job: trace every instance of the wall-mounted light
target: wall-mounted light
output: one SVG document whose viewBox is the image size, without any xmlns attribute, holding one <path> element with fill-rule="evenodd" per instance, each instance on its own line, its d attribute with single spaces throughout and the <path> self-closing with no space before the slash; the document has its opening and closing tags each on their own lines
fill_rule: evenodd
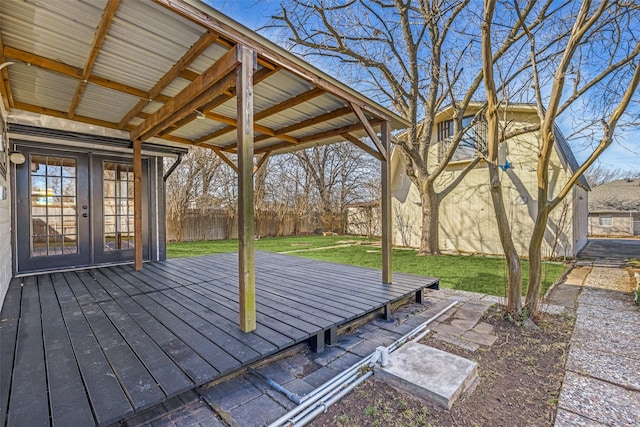
<svg viewBox="0 0 640 427">
<path fill-rule="evenodd" d="M 22 153 L 18 151 L 10 151 L 9 154 L 9 160 L 13 163 L 17 165 L 21 165 L 21 164 L 25 163 L 26 159 L 25 155 Z"/>
<path fill-rule="evenodd" d="M 202 120 L 206 118 L 205 114 L 202 111 L 198 110 L 194 110 L 194 111 L 196 115 L 196 119 L 198 119 Z"/>
</svg>

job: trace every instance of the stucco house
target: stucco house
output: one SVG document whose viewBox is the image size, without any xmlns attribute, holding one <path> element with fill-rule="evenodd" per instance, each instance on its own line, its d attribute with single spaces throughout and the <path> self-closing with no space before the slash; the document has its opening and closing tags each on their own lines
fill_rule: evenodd
<svg viewBox="0 0 640 427">
<path fill-rule="evenodd" d="M 502 254 L 489 188 L 489 178 L 486 163 L 482 160 L 443 201 L 440 207 L 439 245 L 442 251 L 489 254 Z M 536 168 L 537 155 L 540 138 L 539 132 L 532 132 L 509 139 L 506 144 L 504 169 L 501 173 L 505 204 L 512 228 L 513 239 L 519 253 L 526 256 L 536 210 L 537 185 Z M 585 245 L 587 237 L 587 207 L 589 186 L 585 178 L 581 178 L 570 194 L 551 215 L 544 241 L 543 254 L 550 257 L 572 257 Z M 421 231 L 421 210 L 419 193 L 405 172 L 400 150 L 395 150 L 392 157 L 392 183 L 394 234 L 394 244 L 419 247 Z M 460 144 L 451 162 L 436 183 L 436 188 L 442 188 L 454 179 L 478 153 L 476 146 L 482 145 L 485 133 L 481 123 L 474 126 Z M 556 144 L 549 169 L 553 194 L 557 194 L 579 165 L 560 131 L 556 129 Z M 437 116 L 432 137 L 432 159 L 437 159 L 452 132 L 452 108 L 442 109 Z M 526 104 L 510 105 L 505 117 L 507 129 L 523 127 L 538 120 L 534 106 Z M 473 103 L 463 121 L 470 120 L 481 106 Z"/>
<path fill-rule="evenodd" d="M 629 237 L 640 236 L 640 179 L 621 179 L 594 187 L 589 198 L 589 236 Z"/>
</svg>

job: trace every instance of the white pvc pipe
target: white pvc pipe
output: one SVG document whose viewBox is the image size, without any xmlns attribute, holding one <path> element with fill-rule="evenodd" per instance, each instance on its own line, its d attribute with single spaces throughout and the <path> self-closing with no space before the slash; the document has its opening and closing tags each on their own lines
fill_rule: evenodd
<svg viewBox="0 0 640 427">
<path fill-rule="evenodd" d="M 310 393 L 301 398 L 301 403 L 290 411 L 286 413 L 275 421 L 268 425 L 268 427 L 278 427 L 282 425 L 289 425 L 303 426 L 324 410 L 328 405 L 332 404 L 347 393 L 356 386 L 371 376 L 373 372 L 369 372 L 361 377 L 334 397 L 331 397 L 344 385 L 356 378 L 360 373 L 353 370 L 358 370 L 367 363 L 377 363 L 379 350 L 377 350 L 366 357 Z M 390 354 L 394 351 L 402 344 L 417 334 L 416 340 L 420 339 L 430 331 L 427 330 L 421 334 L 422 330 L 430 323 L 452 308 L 459 301 L 454 301 L 435 315 L 418 326 L 408 333 L 403 336 L 387 347 Z M 322 404 L 319 408 L 311 409 L 312 405 L 318 401 L 329 398 L 330 400 Z M 303 424 L 299 423 L 304 420 Z"/>
<path fill-rule="evenodd" d="M 338 394 L 329 400 L 321 404 L 312 412 L 294 424 L 295 427 L 301 427 L 305 425 L 309 422 L 313 420 L 317 415 L 323 412 L 326 412 L 327 408 L 339 400 L 351 391 L 360 384 L 373 375 L 373 372 L 369 372 L 364 375 L 344 389 Z"/>
</svg>

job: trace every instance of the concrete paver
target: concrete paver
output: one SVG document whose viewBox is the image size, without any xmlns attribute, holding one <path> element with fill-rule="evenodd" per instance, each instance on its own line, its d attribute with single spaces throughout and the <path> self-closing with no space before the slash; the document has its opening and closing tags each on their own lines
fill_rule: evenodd
<svg viewBox="0 0 640 427">
<path fill-rule="evenodd" d="M 635 305 L 629 292 L 631 284 L 628 272 L 622 268 L 594 267 L 583 281 L 583 289 L 577 299 L 576 322 L 571 340 L 564 383 L 561 392 L 555 426 L 611 426 L 636 425 L 640 419 L 640 343 L 637 338 L 640 321 L 640 308 Z"/>
</svg>

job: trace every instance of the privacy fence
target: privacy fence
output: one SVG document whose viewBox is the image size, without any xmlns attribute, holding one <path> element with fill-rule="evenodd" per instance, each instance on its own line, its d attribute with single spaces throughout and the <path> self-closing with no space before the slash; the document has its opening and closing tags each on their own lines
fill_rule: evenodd
<svg viewBox="0 0 640 427">
<path fill-rule="evenodd" d="M 255 211 L 255 233 L 257 238 L 268 237 L 319 234 L 329 232 L 345 234 L 347 227 L 346 214 L 313 212 L 301 214 L 291 212 L 285 213 L 269 211 Z M 237 239 L 237 219 L 235 212 L 226 210 L 200 209 L 189 210 L 183 221 L 177 221 L 169 216 L 167 220 L 167 240 L 172 241 L 191 241 Z"/>
</svg>

